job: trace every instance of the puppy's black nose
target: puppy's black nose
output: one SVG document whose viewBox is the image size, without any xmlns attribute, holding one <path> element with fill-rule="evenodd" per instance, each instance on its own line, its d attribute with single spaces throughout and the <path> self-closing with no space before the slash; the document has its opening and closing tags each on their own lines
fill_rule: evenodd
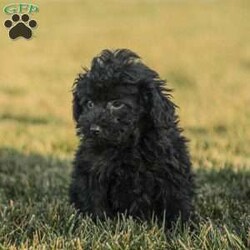
<svg viewBox="0 0 250 250">
<path fill-rule="evenodd" d="M 92 135 L 96 136 L 100 134 L 101 130 L 100 126 L 93 124 L 95 125 L 91 125 L 90 127 L 90 131 Z"/>
</svg>

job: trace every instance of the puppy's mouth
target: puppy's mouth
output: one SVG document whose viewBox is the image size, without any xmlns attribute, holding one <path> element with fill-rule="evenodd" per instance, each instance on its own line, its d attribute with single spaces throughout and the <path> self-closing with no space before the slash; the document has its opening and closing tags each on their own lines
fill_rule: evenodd
<svg viewBox="0 0 250 250">
<path fill-rule="evenodd" d="M 85 142 L 87 142 L 93 144 L 104 144 L 103 131 L 101 127 L 98 125 L 94 124 L 90 126 L 86 133 L 84 133 Z"/>
<path fill-rule="evenodd" d="M 119 145 L 121 144 L 123 140 L 122 141 L 121 135 L 119 135 L 110 131 L 101 130 L 96 131 L 96 130 L 93 131 L 89 130 L 87 134 L 84 135 L 85 141 L 86 142 L 95 145 L 97 145 L 102 146 L 100 145 L 111 146 Z"/>
<path fill-rule="evenodd" d="M 100 126 L 96 124 L 92 124 L 89 129 L 89 133 L 90 137 L 95 138 L 96 138 L 100 137 L 103 131 L 102 130 L 101 126 Z"/>
<path fill-rule="evenodd" d="M 85 143 L 87 143 L 94 146 L 103 146 L 107 147 L 108 146 L 112 146 L 119 145 L 121 142 L 119 140 L 111 138 L 107 138 L 100 136 L 94 135 L 96 136 L 85 136 Z"/>
</svg>

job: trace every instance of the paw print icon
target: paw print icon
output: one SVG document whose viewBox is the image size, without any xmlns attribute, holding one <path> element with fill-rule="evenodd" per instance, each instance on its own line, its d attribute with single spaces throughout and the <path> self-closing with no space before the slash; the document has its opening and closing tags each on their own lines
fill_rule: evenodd
<svg viewBox="0 0 250 250">
<path fill-rule="evenodd" d="M 30 39 L 32 36 L 32 30 L 37 27 L 37 22 L 34 20 L 32 19 L 31 21 L 29 15 L 25 14 L 22 15 L 14 14 L 12 17 L 4 22 L 4 26 L 9 29 L 9 37 L 14 40 L 15 39 L 19 37 L 22 37 L 26 39 Z"/>
</svg>

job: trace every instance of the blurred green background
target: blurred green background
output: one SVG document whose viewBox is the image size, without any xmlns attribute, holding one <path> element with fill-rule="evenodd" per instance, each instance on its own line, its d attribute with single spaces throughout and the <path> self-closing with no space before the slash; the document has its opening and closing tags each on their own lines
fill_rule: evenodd
<svg viewBox="0 0 250 250">
<path fill-rule="evenodd" d="M 38 23 L 32 39 L 28 41 L 22 38 L 13 41 L 9 39 L 7 29 L 1 24 L 0 29 L 0 150 L 1 164 L 0 168 L 1 194 L 0 202 L 9 208 L 13 207 L 13 201 L 25 207 L 23 199 L 27 202 L 37 201 L 35 194 L 44 191 L 43 195 L 52 200 L 59 196 L 59 201 L 67 200 L 67 187 L 69 180 L 72 159 L 77 143 L 71 111 L 71 90 L 73 82 L 78 73 L 82 71 L 82 67 L 89 66 L 91 59 L 104 48 L 128 48 L 137 52 L 149 66 L 159 72 L 162 78 L 167 79 L 169 88 L 173 88 L 174 101 L 180 108 L 178 112 L 185 135 L 190 139 L 190 147 L 193 164 L 202 185 L 209 184 L 198 192 L 203 200 L 198 203 L 198 210 L 206 216 L 221 216 L 232 208 L 232 217 L 240 218 L 246 229 L 249 222 L 246 211 L 249 207 L 245 198 L 249 195 L 250 182 L 244 176 L 249 175 L 250 157 L 250 31 L 250 0 L 126 0 L 105 0 L 101 1 L 79 0 L 37 0 L 32 2 L 40 7 L 40 11 L 32 16 Z M 232 184 L 238 195 L 242 194 L 242 199 L 234 209 L 230 204 L 236 204 L 230 188 Z M 220 174 L 212 175 L 205 172 L 210 169 L 229 169 L 231 175 Z M 221 192 L 221 182 L 228 188 L 228 196 L 224 201 Z M 8 16 L 2 12 L 0 20 L 3 24 Z M 13 1 L 1 0 L 0 8 Z M 64 162 L 50 162 L 50 156 Z M 46 173 L 47 183 L 39 177 Z M 243 171 L 241 177 L 237 177 L 238 171 Z M 231 222 L 231 217 L 227 213 L 226 219 Z M 8 235 L 8 228 L 2 234 Z M 233 214 L 237 210 L 240 215 Z M 41 182 L 41 187 L 35 185 Z M 222 200 L 216 200 L 219 195 Z M 59 191 L 54 195 L 53 190 Z"/>
</svg>

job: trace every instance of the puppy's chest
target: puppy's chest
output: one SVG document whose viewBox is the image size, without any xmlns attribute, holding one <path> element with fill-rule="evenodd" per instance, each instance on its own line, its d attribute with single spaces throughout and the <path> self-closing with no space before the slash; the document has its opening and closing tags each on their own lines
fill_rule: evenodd
<svg viewBox="0 0 250 250">
<path fill-rule="evenodd" d="M 99 200 L 95 199 L 94 203 L 99 207 L 102 204 L 106 204 L 105 206 L 118 211 L 122 211 L 126 209 L 139 197 L 147 197 L 153 197 L 155 182 L 154 173 L 150 171 L 146 164 L 140 156 L 140 155 L 135 152 L 132 153 L 128 152 L 121 153 L 119 154 L 115 152 L 105 152 L 105 154 L 97 154 L 93 155 L 87 154 L 85 159 L 87 162 L 89 181 L 89 189 L 91 193 L 95 194 L 95 197 L 103 197 Z"/>
<path fill-rule="evenodd" d="M 114 150 L 108 149 L 102 152 L 92 151 L 87 151 L 82 154 L 83 157 L 80 166 L 83 171 L 90 177 L 92 185 L 91 189 L 93 188 L 95 189 L 99 187 L 103 191 L 111 188 L 115 186 L 120 189 L 123 189 L 124 191 L 129 190 L 133 185 L 139 186 L 138 178 L 145 174 L 146 170 L 145 164 L 138 153 L 134 151 L 133 152 L 129 151 L 118 152 Z"/>
<path fill-rule="evenodd" d="M 85 162 L 87 162 L 89 174 L 90 173 L 93 175 L 109 178 L 114 175 L 118 178 L 119 177 L 126 176 L 129 174 L 137 172 L 140 168 L 144 168 L 144 163 L 139 154 L 134 154 L 126 152 L 117 152 L 109 150 L 107 150 L 107 151 L 99 153 L 97 152 L 93 152 L 85 154 Z"/>
</svg>

